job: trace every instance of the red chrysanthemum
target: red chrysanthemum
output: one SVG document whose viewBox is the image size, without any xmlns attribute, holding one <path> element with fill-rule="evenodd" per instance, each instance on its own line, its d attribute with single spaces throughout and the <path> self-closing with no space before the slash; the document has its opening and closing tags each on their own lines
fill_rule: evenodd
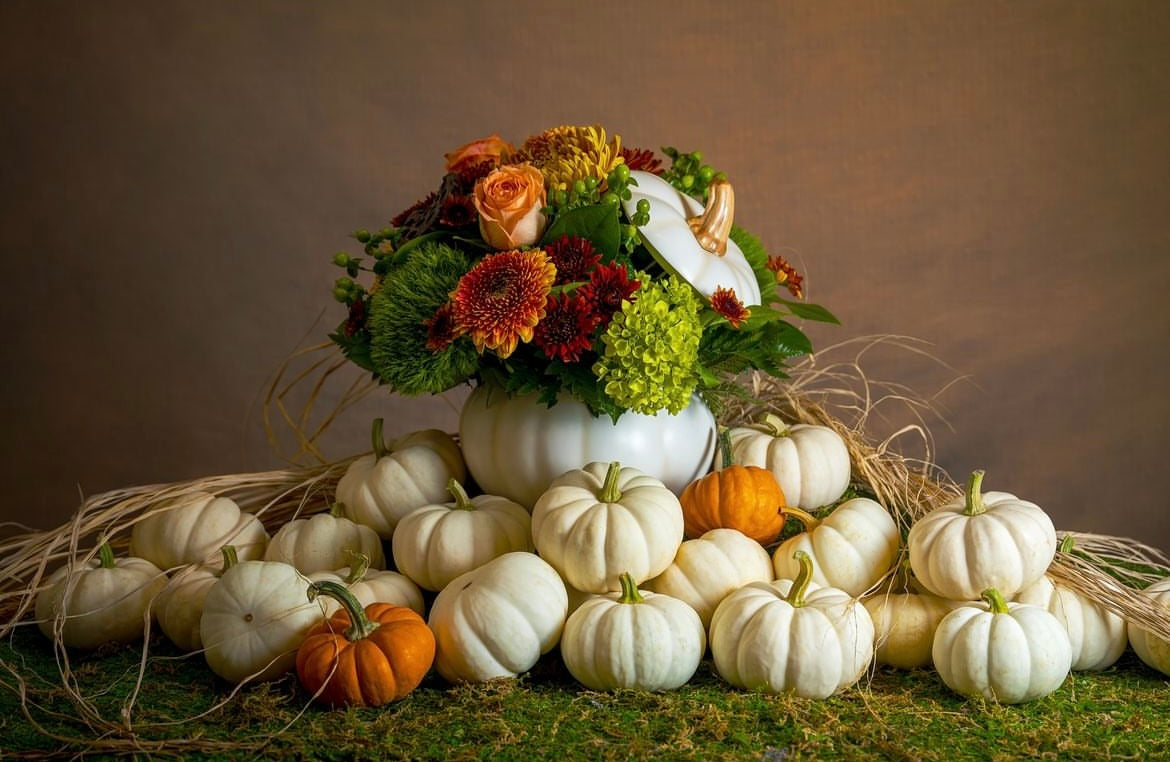
<svg viewBox="0 0 1170 762">
<path fill-rule="evenodd" d="M 652 151 L 644 149 L 637 149 L 622 147 L 619 153 L 630 170 L 640 170 L 660 174 L 662 162 Z"/>
<path fill-rule="evenodd" d="M 364 299 L 358 298 L 349 307 L 347 320 L 344 327 L 343 332 L 346 337 L 352 338 L 361 331 L 365 329 L 368 303 Z"/>
<path fill-rule="evenodd" d="M 710 303 L 713 310 L 718 314 L 726 319 L 733 328 L 739 328 L 750 315 L 750 311 L 736 295 L 734 289 L 723 287 L 717 287 L 711 297 Z"/>
<path fill-rule="evenodd" d="M 803 298 L 802 288 L 803 278 L 782 256 L 769 256 L 766 267 L 775 274 L 777 283 L 785 285 L 789 291 L 794 297 L 799 299 Z"/>
<path fill-rule="evenodd" d="M 458 186 L 466 193 L 470 194 L 474 188 L 477 181 L 488 174 L 498 165 L 496 161 L 490 160 L 483 160 L 478 162 L 468 165 L 455 172 L 457 178 Z"/>
<path fill-rule="evenodd" d="M 458 331 L 469 335 L 478 350 L 493 349 L 502 359 L 511 356 L 519 341 L 532 341 L 534 328 L 545 315 L 546 300 L 557 271 L 542 248 L 527 251 L 513 250 L 486 256 L 471 270 L 462 277 L 452 294 L 453 316 Z"/>
<path fill-rule="evenodd" d="M 556 279 L 554 285 L 558 285 L 587 280 L 590 272 L 600 262 L 600 254 L 595 251 L 590 241 L 586 239 L 566 234 L 556 241 L 546 246 L 545 249 L 557 269 Z"/>
<path fill-rule="evenodd" d="M 453 195 L 443 200 L 441 207 L 439 219 L 440 224 L 449 227 L 462 227 L 478 222 L 478 213 L 470 196 L 464 195 Z"/>
<path fill-rule="evenodd" d="M 440 199 L 437 193 L 430 193 L 425 198 L 421 199 L 408 208 L 391 219 L 391 224 L 395 227 L 402 227 L 414 218 L 428 214 L 436 205 Z"/>
<path fill-rule="evenodd" d="M 576 293 L 588 304 L 599 319 L 601 327 L 607 326 L 613 314 L 620 309 L 623 301 L 629 298 L 640 287 L 640 281 L 630 279 L 625 265 L 615 265 L 599 264 L 591 274 L 590 281 L 579 288 Z"/>
<path fill-rule="evenodd" d="M 562 293 L 558 296 L 550 295 L 547 300 L 545 317 L 536 325 L 533 341 L 549 357 L 567 363 L 578 361 L 582 353 L 590 349 L 592 345 L 591 333 L 598 323 L 598 319 L 587 301 L 581 298 Z"/>
<path fill-rule="evenodd" d="M 460 334 L 458 327 L 454 319 L 452 302 L 446 302 L 437 310 L 432 318 L 423 324 L 427 329 L 427 340 L 426 345 L 427 349 L 437 353 L 447 348 Z"/>
</svg>

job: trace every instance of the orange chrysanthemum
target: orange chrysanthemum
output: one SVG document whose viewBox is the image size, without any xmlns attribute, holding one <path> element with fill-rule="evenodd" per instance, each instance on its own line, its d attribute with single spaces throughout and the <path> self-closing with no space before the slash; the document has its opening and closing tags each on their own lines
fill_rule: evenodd
<svg viewBox="0 0 1170 762">
<path fill-rule="evenodd" d="M 766 267 L 774 273 L 778 284 L 784 285 L 795 298 L 803 298 L 802 286 L 803 278 L 782 256 L 769 256 Z"/>
<path fill-rule="evenodd" d="M 546 301 L 556 275 L 556 268 L 542 248 L 527 251 L 513 250 L 487 256 L 461 278 L 452 295 L 452 316 L 459 332 L 468 335 L 480 352 L 490 348 L 504 359 L 513 353 L 519 341 L 531 342 L 535 326 L 546 314 Z"/>
<path fill-rule="evenodd" d="M 736 295 L 734 289 L 723 287 L 717 287 L 711 297 L 711 307 L 718 314 L 726 319 L 733 328 L 739 328 L 750 316 L 750 311 Z"/>
</svg>

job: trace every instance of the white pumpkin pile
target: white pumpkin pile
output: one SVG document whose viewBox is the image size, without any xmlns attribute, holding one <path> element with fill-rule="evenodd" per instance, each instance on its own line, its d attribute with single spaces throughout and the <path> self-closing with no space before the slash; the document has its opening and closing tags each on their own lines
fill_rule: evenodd
<svg viewBox="0 0 1170 762">
<path fill-rule="evenodd" d="M 982 472 L 973 475 L 962 498 L 938 507 L 912 525 L 905 542 L 889 511 L 872 499 L 845 496 L 850 483 L 849 454 L 839 435 L 827 427 L 792 426 L 771 417 L 758 426 L 731 429 L 728 438 L 737 462 L 771 471 L 791 504 L 783 512 L 804 528 L 770 550 L 734 528 L 722 527 L 685 539 L 681 499 L 658 479 L 614 461 L 582 464 L 552 481 L 531 506 L 491 494 L 468 496 L 466 463 L 454 438 L 436 430 L 417 431 L 387 446 L 378 420 L 373 427 L 374 453 L 354 461 L 338 484 L 331 510 L 288 521 L 270 537 L 257 518 L 226 498 L 201 493 L 161 506 L 138 519 L 131 529 L 130 558 L 116 559 L 106 543 L 92 564 L 56 571 L 38 597 L 35 610 L 42 632 L 80 650 L 140 638 L 152 620 L 178 648 L 203 654 L 212 671 L 233 683 L 274 678 L 290 671 L 305 633 L 339 605 L 330 598 L 308 599 L 308 583 L 330 579 L 346 586 L 362 605 L 383 601 L 425 613 L 436 642 L 435 670 L 450 683 L 519 676 L 557 646 L 570 674 L 589 689 L 671 690 L 691 680 L 708 648 L 717 674 L 734 687 L 814 698 L 827 697 L 854 685 L 874 662 L 908 670 L 933 666 L 947 686 L 962 694 L 1011 703 L 1039 698 L 1059 688 L 1070 670 L 1102 670 L 1117 661 L 1129 642 L 1143 661 L 1170 675 L 1170 642 L 1149 634 L 1046 576 L 1058 546 L 1052 522 L 1040 507 L 1004 492 L 981 492 Z M 1170 609 L 1169 579 L 1146 592 Z"/>
</svg>

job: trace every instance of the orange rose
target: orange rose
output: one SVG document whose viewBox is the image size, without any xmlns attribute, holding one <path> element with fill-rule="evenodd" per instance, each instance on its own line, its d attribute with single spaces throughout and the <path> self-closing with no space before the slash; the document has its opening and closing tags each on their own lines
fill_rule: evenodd
<svg viewBox="0 0 1170 762">
<path fill-rule="evenodd" d="M 515 150 L 513 146 L 501 139 L 499 135 L 495 134 L 489 137 L 470 142 L 445 155 L 447 161 L 445 169 L 449 172 L 459 172 L 469 167 L 484 161 L 490 161 L 495 165 L 504 160 Z"/>
<path fill-rule="evenodd" d="M 528 164 L 501 166 L 476 182 L 473 202 L 479 214 L 479 228 L 484 240 L 497 250 L 507 250 L 535 244 L 544 232 L 547 220 L 541 210 L 547 204 L 542 172 Z"/>
</svg>

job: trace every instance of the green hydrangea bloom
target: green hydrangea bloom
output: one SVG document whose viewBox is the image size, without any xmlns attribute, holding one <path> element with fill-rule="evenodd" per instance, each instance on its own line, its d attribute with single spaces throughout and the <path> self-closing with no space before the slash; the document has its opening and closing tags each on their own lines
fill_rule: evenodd
<svg viewBox="0 0 1170 762">
<path fill-rule="evenodd" d="M 699 317 L 700 303 L 693 289 L 684 281 L 672 275 L 662 281 L 653 281 L 643 272 L 636 277 L 643 283 L 633 300 L 624 302 L 620 311 L 615 313 L 602 338 L 604 351 L 592 370 L 603 384 L 605 393 L 618 404 L 640 413 L 653 414 L 664 408 L 675 415 L 688 404 L 699 379 L 698 350 L 702 329 Z"/>
</svg>

